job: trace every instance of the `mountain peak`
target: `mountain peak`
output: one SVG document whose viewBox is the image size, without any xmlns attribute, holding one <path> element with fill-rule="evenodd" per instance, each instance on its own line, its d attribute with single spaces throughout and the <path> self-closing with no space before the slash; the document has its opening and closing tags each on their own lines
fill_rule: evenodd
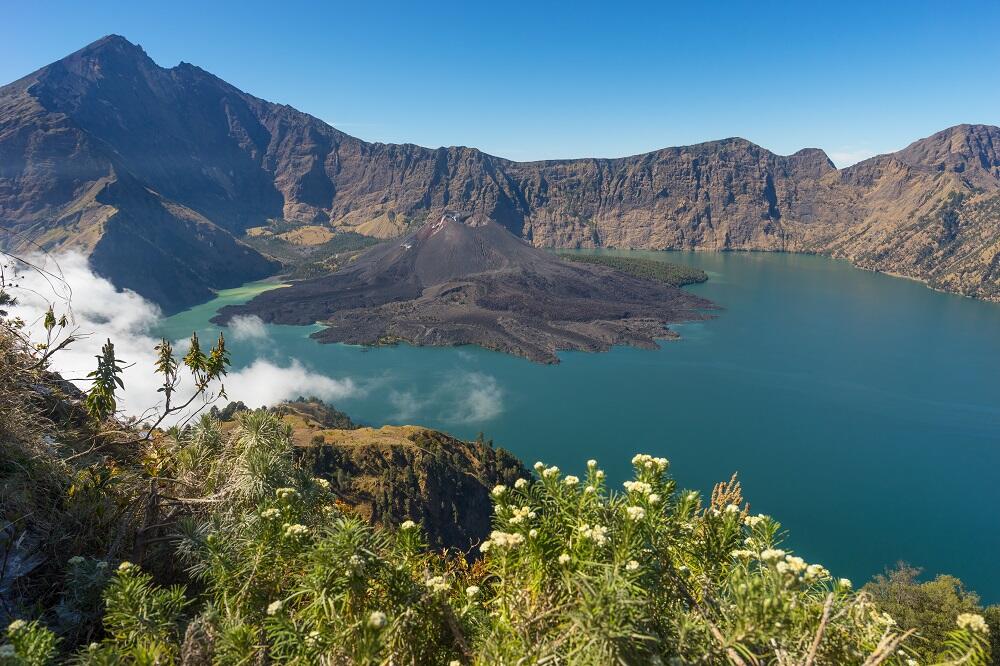
<svg viewBox="0 0 1000 666">
<path fill-rule="evenodd" d="M 907 164 L 945 170 L 961 172 L 971 165 L 975 165 L 991 173 L 996 177 L 1000 172 L 1000 127 L 980 124 L 960 124 L 946 129 L 914 142 L 895 155 Z"/>
<path fill-rule="evenodd" d="M 104 36 L 79 50 L 76 54 L 89 53 L 94 53 L 110 49 L 121 51 L 128 51 L 137 52 L 145 55 L 145 51 L 137 44 L 131 42 L 123 36 L 116 34 L 110 34 Z"/>
</svg>

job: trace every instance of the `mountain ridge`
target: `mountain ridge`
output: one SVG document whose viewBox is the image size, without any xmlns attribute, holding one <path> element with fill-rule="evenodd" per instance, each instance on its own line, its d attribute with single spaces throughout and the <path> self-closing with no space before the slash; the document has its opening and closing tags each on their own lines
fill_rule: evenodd
<svg viewBox="0 0 1000 666">
<path fill-rule="evenodd" d="M 188 62 L 164 69 L 123 36 L 111 35 L 0 89 L 0 245 L 18 250 L 36 244 L 50 251 L 74 246 L 89 254 L 96 271 L 174 311 L 207 299 L 212 291 L 276 272 L 279 264 L 241 242 L 246 229 L 273 224 L 317 225 L 384 238 L 399 236 L 424 222 L 431 213 L 448 207 L 491 218 L 538 247 L 608 247 L 650 249 L 772 250 L 822 253 L 848 259 L 860 267 L 907 275 L 940 289 L 993 300 L 1000 300 L 1000 155 L 1000 127 L 959 124 L 893 152 L 838 170 L 820 148 L 805 148 L 785 157 L 737 137 L 615 158 L 587 158 L 516 162 L 462 146 L 436 148 L 362 141 L 296 109 L 257 98 Z"/>
</svg>

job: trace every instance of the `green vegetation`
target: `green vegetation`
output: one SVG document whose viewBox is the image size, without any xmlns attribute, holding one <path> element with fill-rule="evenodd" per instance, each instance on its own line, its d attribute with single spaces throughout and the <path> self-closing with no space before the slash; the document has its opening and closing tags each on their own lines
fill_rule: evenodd
<svg viewBox="0 0 1000 666">
<path fill-rule="evenodd" d="M 325 274 L 342 266 L 359 253 L 381 242 L 381 240 L 352 232 L 337 232 L 327 241 L 313 245 L 298 245 L 276 235 L 293 230 L 298 226 L 282 222 L 269 226 L 267 235 L 247 236 L 241 240 L 262 253 L 273 257 L 285 264 L 284 278 L 293 279 L 305 279 Z"/>
<path fill-rule="evenodd" d="M 288 430 L 272 412 L 239 412 L 236 426 L 228 435 L 211 418 L 157 446 L 156 459 L 168 461 L 157 472 L 170 488 L 187 490 L 185 518 L 175 521 L 169 541 L 184 570 L 182 587 L 157 581 L 155 562 L 141 567 L 126 560 L 109 573 L 105 560 L 77 556 L 69 559 L 59 607 L 77 608 L 76 617 L 102 617 L 89 646 L 71 650 L 77 663 L 173 663 L 195 653 L 214 663 L 516 663 L 717 663 L 860 663 L 879 654 L 898 665 L 918 656 L 912 635 L 881 610 L 869 595 L 852 591 L 850 583 L 777 547 L 781 526 L 770 517 L 749 514 L 736 481 L 719 485 L 707 503 L 694 492 L 677 491 L 664 459 L 636 455 L 634 477 L 621 493 L 611 491 L 599 466 L 591 460 L 581 478 L 537 463 L 537 477 L 494 488 L 494 532 L 479 546 L 484 558 L 470 566 L 464 557 L 427 551 L 421 527 L 408 521 L 397 530 L 375 529 L 341 509 L 328 481 L 310 476 L 295 464 Z M 980 615 L 959 615 L 935 646 L 944 663 L 986 664 L 988 634 Z M 11 663 L 52 664 L 59 636 L 41 619 L 11 624 L 4 653 Z M 103 610 L 78 608 L 86 598 L 102 600 Z"/>
<path fill-rule="evenodd" d="M 703 270 L 672 263 L 643 258 L 598 254 L 559 253 L 559 256 L 566 260 L 576 262 L 606 266 L 638 277 L 660 281 L 679 287 L 691 284 L 704 282 L 708 280 L 708 276 Z"/>
<path fill-rule="evenodd" d="M 922 663 L 937 663 L 946 657 L 940 651 L 960 614 L 982 612 L 978 596 L 974 593 L 965 589 L 961 581 L 952 576 L 940 575 L 931 581 L 920 582 L 918 578 L 921 570 L 901 563 L 897 568 L 878 576 L 863 589 L 881 609 L 890 614 L 902 629 L 913 629 L 919 631 L 920 637 L 911 644 L 911 649 L 917 653 Z M 993 607 L 993 613 L 1000 611 L 1000 607 Z M 1000 625 L 990 624 L 995 629 L 999 629 Z M 1000 636 L 1000 632 L 995 631 L 994 636 Z"/>
</svg>

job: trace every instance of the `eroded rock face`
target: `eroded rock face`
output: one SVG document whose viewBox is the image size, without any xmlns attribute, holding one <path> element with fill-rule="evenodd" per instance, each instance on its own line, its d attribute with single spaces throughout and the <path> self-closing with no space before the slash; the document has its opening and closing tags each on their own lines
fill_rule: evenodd
<svg viewBox="0 0 1000 666">
<path fill-rule="evenodd" d="M 338 496 L 362 516 L 376 524 L 398 526 L 408 519 L 421 524 L 431 546 L 435 548 L 449 547 L 468 552 L 489 535 L 492 516 L 491 490 L 498 484 L 512 485 L 519 478 L 529 478 L 530 474 L 513 455 L 486 442 L 464 442 L 440 432 L 413 426 L 386 426 L 378 429 L 324 430 L 325 442 L 304 446 L 300 451 L 312 465 L 313 473 L 329 480 Z"/>
<path fill-rule="evenodd" d="M 899 151 L 838 171 L 822 151 L 810 148 L 789 156 L 779 156 L 742 139 L 729 139 L 617 159 L 586 159 L 515 163 L 464 147 L 436 148 L 363 142 L 293 108 L 256 99 L 193 65 L 159 68 L 139 47 L 111 35 L 0 90 L 0 243 L 10 247 L 81 248 L 117 285 L 131 287 L 172 310 L 205 299 L 209 290 L 262 276 L 278 267 L 237 240 L 246 229 L 278 218 L 294 224 L 320 224 L 382 238 L 399 236 L 425 221 L 432 211 L 447 207 L 487 216 L 537 246 L 788 250 L 822 252 L 845 257 L 862 266 L 925 279 L 934 286 L 984 298 L 999 298 L 996 197 L 1000 195 L 1000 127 L 966 126 L 953 127 Z"/>
</svg>

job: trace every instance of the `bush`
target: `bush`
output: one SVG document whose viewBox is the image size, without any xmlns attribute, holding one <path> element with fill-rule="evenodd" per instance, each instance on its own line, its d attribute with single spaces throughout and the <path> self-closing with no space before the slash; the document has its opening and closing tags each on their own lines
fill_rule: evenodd
<svg viewBox="0 0 1000 666">
<path fill-rule="evenodd" d="M 706 503 L 696 492 L 677 490 L 664 459 L 641 455 L 634 457 L 635 474 L 621 492 L 612 492 L 594 460 L 580 478 L 537 463 L 537 477 L 494 488 L 494 532 L 480 547 L 482 558 L 472 563 L 459 554 L 429 552 L 420 526 L 408 521 L 397 530 L 377 529 L 341 509 L 328 481 L 312 478 L 294 464 L 288 430 L 274 414 L 262 411 L 239 413 L 237 427 L 226 434 L 209 418 L 171 444 L 174 464 L 166 470 L 185 480 L 192 508 L 176 527 L 176 553 L 191 574 L 187 588 L 162 586 L 136 565 L 122 564 L 105 587 L 104 639 L 76 654 L 80 663 L 170 663 L 192 653 L 220 664 L 275 662 L 384 664 L 621 663 L 907 663 L 926 654 L 909 630 L 879 608 L 870 594 L 780 548 L 781 526 L 769 516 L 749 515 L 736 479 L 718 486 Z M 961 613 L 937 634 L 927 636 L 940 660 L 985 665 L 989 648 L 986 625 L 978 614 Z M 35 623 L 12 633 L 5 654 L 43 664 L 55 659 L 54 635 Z"/>
</svg>

